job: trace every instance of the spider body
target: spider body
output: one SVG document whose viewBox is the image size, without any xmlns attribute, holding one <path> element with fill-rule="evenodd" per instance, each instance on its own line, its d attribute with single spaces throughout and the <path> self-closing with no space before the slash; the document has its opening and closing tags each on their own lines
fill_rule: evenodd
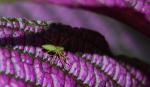
<svg viewBox="0 0 150 87">
<path fill-rule="evenodd" d="M 43 48 L 49 52 L 52 52 L 58 54 L 62 52 L 63 52 L 64 48 L 62 47 L 49 44 L 44 44 L 46 45 L 42 45 Z"/>
<path fill-rule="evenodd" d="M 66 58 L 63 52 L 64 50 L 64 48 L 60 46 L 56 46 L 51 44 L 44 44 L 46 45 L 42 45 L 42 49 L 43 48 L 49 52 L 55 53 L 60 59 L 60 60 L 64 66 L 65 62 L 66 64 Z"/>
</svg>

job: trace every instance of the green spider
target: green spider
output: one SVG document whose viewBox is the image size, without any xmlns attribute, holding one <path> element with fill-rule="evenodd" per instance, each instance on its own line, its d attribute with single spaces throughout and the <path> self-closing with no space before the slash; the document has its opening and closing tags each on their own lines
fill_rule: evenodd
<svg viewBox="0 0 150 87">
<path fill-rule="evenodd" d="M 42 49 L 43 48 L 49 52 L 55 53 L 58 57 L 59 59 L 60 57 L 60 61 L 61 61 L 63 65 L 68 63 L 66 63 L 66 58 L 63 51 L 64 51 L 64 48 L 60 46 L 56 46 L 51 44 L 44 44 L 46 45 L 42 45 Z"/>
</svg>

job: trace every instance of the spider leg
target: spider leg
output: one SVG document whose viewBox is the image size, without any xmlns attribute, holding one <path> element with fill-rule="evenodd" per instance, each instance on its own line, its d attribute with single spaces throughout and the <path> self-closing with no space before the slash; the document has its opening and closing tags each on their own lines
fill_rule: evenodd
<svg viewBox="0 0 150 87">
<path fill-rule="evenodd" d="M 69 66 L 69 63 L 67 63 L 67 58 L 64 54 L 63 52 L 60 54 L 63 58 L 63 60 L 65 63 L 66 64 Z"/>
<path fill-rule="evenodd" d="M 50 61 L 50 64 L 54 64 L 54 62 L 52 61 Z M 48 50 L 47 54 L 48 52 L 48 54 L 52 52 Z"/>
<path fill-rule="evenodd" d="M 58 58 L 59 58 L 61 62 L 63 67 L 64 67 L 65 64 L 64 59 L 60 53 L 58 53 Z"/>
</svg>

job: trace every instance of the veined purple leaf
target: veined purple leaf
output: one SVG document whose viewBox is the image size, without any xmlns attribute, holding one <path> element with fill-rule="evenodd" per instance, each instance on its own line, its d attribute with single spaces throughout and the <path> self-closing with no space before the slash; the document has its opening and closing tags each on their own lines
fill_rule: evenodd
<svg viewBox="0 0 150 87">
<path fill-rule="evenodd" d="M 88 54 L 83 54 L 81 58 L 83 58 L 90 61 L 93 64 L 97 65 L 99 67 L 105 72 L 109 75 L 120 84 L 122 84 L 120 85 L 124 87 L 125 86 L 129 87 L 126 85 L 129 84 L 134 84 L 134 86 L 137 84 L 139 84 L 147 86 L 150 84 L 149 81 L 149 77 L 146 76 L 148 75 L 146 75 L 141 71 L 138 69 L 133 68 L 135 67 L 130 66 L 129 69 L 125 69 L 127 68 L 123 65 L 124 64 L 119 62 L 121 61 L 118 61 L 108 56 L 104 55 L 92 54 L 94 55 Z M 131 72 L 134 70 L 135 70 L 135 72 Z"/>
<path fill-rule="evenodd" d="M 78 78 L 76 79 L 79 80 L 83 81 L 84 84 L 88 84 L 91 87 L 96 86 L 96 87 L 109 85 L 110 86 L 115 86 L 116 84 L 117 83 L 113 83 L 113 81 L 102 72 L 100 72 L 97 68 L 93 67 L 90 63 L 88 63 L 82 59 L 69 52 L 65 52 L 65 53 L 67 60 L 67 64 L 63 65 L 66 67 L 63 67 L 61 61 L 60 63 L 59 57 L 58 59 L 55 55 L 51 55 L 46 52 L 44 52 L 42 48 L 38 47 L 26 46 L 15 46 L 14 49 L 18 49 L 26 53 L 33 53 L 31 54 L 38 58 L 42 59 L 44 62 L 44 60 L 48 62 L 53 62 L 51 63 L 56 64 L 56 66 L 60 67 L 67 71 L 69 73 Z"/>
<path fill-rule="evenodd" d="M 36 33 L 39 32 L 43 31 L 45 28 L 47 26 L 51 23 L 47 21 L 35 20 L 30 20 L 22 18 L 14 18 L 2 17 L 0 20 L 0 26 L 3 27 L 4 27 L 16 30 L 27 31 Z"/>
<path fill-rule="evenodd" d="M 0 74 L 0 87 L 34 87 L 35 85 L 31 83 L 27 83 L 20 79 L 14 78 L 16 77 L 6 75 L 4 74 Z"/>
<path fill-rule="evenodd" d="M 80 70 L 82 67 L 82 65 L 79 65 L 83 63 L 81 62 L 87 62 L 83 59 L 90 60 L 92 64 L 95 64 L 103 71 L 114 80 L 120 85 L 124 87 L 124 86 L 128 87 L 133 86 L 133 87 L 145 85 L 146 86 L 150 85 L 148 84 L 150 83 L 146 81 L 148 80 L 149 82 L 149 78 L 139 70 L 137 71 L 140 73 L 141 77 L 136 76 L 136 77 L 134 76 L 132 72 L 128 71 L 119 61 L 116 61 L 116 60 L 106 56 L 102 56 L 95 54 L 94 55 L 88 54 L 83 54 L 82 58 L 79 58 L 74 55 L 70 53 L 65 55 L 70 55 L 72 56 L 68 56 L 68 64 L 69 62 L 72 66 L 73 67 L 81 67 Z M 25 52 L 31 53 L 34 54 L 39 57 L 44 58 L 43 60 L 45 60 L 50 61 L 54 59 L 48 59 L 53 57 L 49 57 L 50 55 L 46 53 L 43 52 L 41 48 L 37 47 L 33 47 L 36 48 L 33 50 L 32 51 L 30 50 L 34 48 L 29 46 L 16 46 L 15 49 L 20 49 L 24 51 Z M 80 76 L 78 72 L 79 72 L 77 68 L 75 70 L 70 67 L 66 65 L 66 69 L 71 71 L 69 72 L 72 73 L 76 76 L 78 76 L 78 78 L 84 80 L 82 81 L 86 80 L 84 79 Z M 63 65 L 57 62 L 56 65 L 62 67 L 61 65 Z M 75 61 L 80 61 L 80 63 L 76 63 Z M 38 51 L 34 51 L 37 49 L 41 49 Z M 87 66 L 90 63 L 86 63 Z M 144 78 L 140 80 L 139 78 L 143 77 L 141 78 Z M 73 59 L 69 59 L 72 57 L 73 57 Z"/>
<path fill-rule="evenodd" d="M 149 69 L 144 70 L 146 69 L 143 68 L 147 68 L 145 67 L 149 66 L 144 63 L 140 61 L 138 61 L 135 59 L 133 60 L 128 60 L 130 61 L 124 60 L 126 61 L 120 61 L 120 64 L 124 66 L 125 68 L 126 66 L 126 68 L 137 80 L 143 84 L 148 84 L 146 85 L 150 84 L 149 77 Z"/>
<path fill-rule="evenodd" d="M 43 87 L 64 87 L 62 86 L 71 87 L 76 87 L 81 85 L 79 84 L 77 84 L 77 82 L 73 80 L 73 78 L 71 76 L 67 75 L 63 72 L 57 67 L 49 65 L 48 63 L 42 62 L 38 59 L 40 58 L 34 59 L 29 56 L 29 55 L 18 52 L 17 51 L 9 50 L 5 48 L 0 48 L 0 72 L 6 74 L 6 75 L 10 75 L 13 77 L 11 78 L 21 79 L 23 83 L 24 82 L 34 83 L 35 85 L 39 85 Z M 0 79 L 2 79 L 1 77 Z M 9 83 L 8 85 L 10 85 Z M 21 86 L 20 84 L 19 86 Z"/>
</svg>

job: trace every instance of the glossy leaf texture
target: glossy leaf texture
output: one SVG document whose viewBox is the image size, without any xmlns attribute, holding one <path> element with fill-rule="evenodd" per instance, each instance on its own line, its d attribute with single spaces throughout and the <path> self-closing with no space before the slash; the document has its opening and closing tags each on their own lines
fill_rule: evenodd
<svg viewBox="0 0 150 87">
<path fill-rule="evenodd" d="M 150 30 L 149 26 L 150 22 L 150 4 L 149 0 L 60 0 L 62 1 L 58 0 L 34 0 L 32 1 L 37 1 L 41 3 L 53 4 L 62 5 L 68 7 L 78 8 L 94 12 L 98 14 L 103 14 L 118 20 L 133 27 L 140 32 L 149 37 L 150 37 Z"/>
<path fill-rule="evenodd" d="M 45 2 L 55 4 L 70 6 L 80 7 L 80 6 L 95 7 L 106 6 L 111 7 L 115 6 L 122 7 L 131 7 L 138 11 L 140 11 L 148 15 L 150 15 L 150 14 L 148 14 L 149 9 L 148 5 L 149 7 L 149 1 L 147 0 L 60 0 L 62 1 L 58 0 L 43 0 L 45 1 L 41 0 L 33 0 L 36 1 L 43 2 L 43 3 Z"/>
</svg>

